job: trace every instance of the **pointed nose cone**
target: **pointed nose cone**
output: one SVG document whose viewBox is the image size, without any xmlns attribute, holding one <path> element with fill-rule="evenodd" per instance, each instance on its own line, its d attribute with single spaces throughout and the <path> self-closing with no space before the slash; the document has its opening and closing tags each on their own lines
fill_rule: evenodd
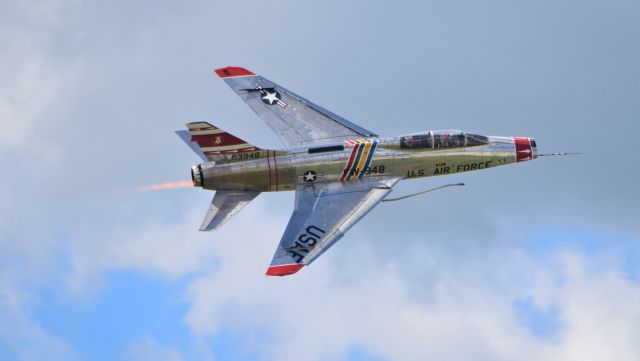
<svg viewBox="0 0 640 361">
<path fill-rule="evenodd" d="M 516 161 L 519 162 L 530 160 L 537 158 L 537 147 L 535 139 L 526 137 L 513 137 L 515 145 L 516 157 Z"/>
</svg>

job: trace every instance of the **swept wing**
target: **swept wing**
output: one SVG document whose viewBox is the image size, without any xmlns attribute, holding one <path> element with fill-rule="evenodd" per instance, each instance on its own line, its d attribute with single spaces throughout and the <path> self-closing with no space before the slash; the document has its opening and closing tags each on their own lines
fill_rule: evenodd
<svg viewBox="0 0 640 361">
<path fill-rule="evenodd" d="M 252 110 L 266 122 L 279 137 L 285 146 L 292 148 L 323 144 L 340 142 L 348 139 L 366 137 L 377 137 L 374 133 L 359 126 L 274 83 L 243 68 L 237 67 L 218 68 L 216 72 L 229 85 Z"/>
<path fill-rule="evenodd" d="M 266 275 L 279 276 L 289 275 L 296 272 L 303 266 L 311 263 L 343 236 L 345 232 L 379 203 L 391 190 L 400 178 L 381 178 L 376 180 L 366 180 L 348 183 L 337 182 L 308 184 L 301 184 L 297 186 L 295 196 L 295 208 L 284 234 L 279 244 Z"/>
</svg>

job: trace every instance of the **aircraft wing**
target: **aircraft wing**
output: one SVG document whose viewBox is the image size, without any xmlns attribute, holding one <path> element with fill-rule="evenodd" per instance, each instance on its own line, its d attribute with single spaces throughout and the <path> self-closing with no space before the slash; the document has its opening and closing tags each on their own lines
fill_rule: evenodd
<svg viewBox="0 0 640 361">
<path fill-rule="evenodd" d="M 272 82 L 243 68 L 237 67 L 225 67 L 214 71 L 230 86 L 253 111 L 265 121 L 279 137 L 285 146 L 292 148 L 332 143 L 338 143 L 348 139 L 367 137 L 376 137 L 377 135 L 353 123 Z"/>
<path fill-rule="evenodd" d="M 379 178 L 381 179 L 349 183 L 335 182 L 327 183 L 301 184 L 297 186 L 295 197 L 295 209 L 266 274 L 273 276 L 282 276 L 292 274 L 312 262 L 343 236 L 345 232 L 379 203 L 391 190 L 400 178 Z"/>
</svg>

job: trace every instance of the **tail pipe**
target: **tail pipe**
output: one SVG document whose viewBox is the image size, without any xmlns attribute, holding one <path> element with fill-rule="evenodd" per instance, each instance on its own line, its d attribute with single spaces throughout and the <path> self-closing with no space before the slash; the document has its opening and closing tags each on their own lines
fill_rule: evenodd
<svg viewBox="0 0 640 361">
<path fill-rule="evenodd" d="M 191 174 L 192 182 L 194 187 L 202 187 L 203 185 L 203 179 L 201 165 L 195 165 L 191 167 Z"/>
</svg>

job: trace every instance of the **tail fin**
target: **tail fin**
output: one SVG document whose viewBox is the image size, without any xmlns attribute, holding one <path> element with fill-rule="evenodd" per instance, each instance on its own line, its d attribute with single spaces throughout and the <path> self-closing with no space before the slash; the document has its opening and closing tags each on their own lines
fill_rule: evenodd
<svg viewBox="0 0 640 361">
<path fill-rule="evenodd" d="M 235 160 L 234 155 L 241 153 L 255 152 L 259 152 L 260 148 L 256 147 L 237 137 L 229 133 L 206 122 L 195 122 L 187 124 L 188 131 L 182 130 L 176 132 L 181 139 L 201 158 L 205 161 L 222 161 Z M 247 159 L 246 158 L 237 158 L 239 159 Z"/>
</svg>

